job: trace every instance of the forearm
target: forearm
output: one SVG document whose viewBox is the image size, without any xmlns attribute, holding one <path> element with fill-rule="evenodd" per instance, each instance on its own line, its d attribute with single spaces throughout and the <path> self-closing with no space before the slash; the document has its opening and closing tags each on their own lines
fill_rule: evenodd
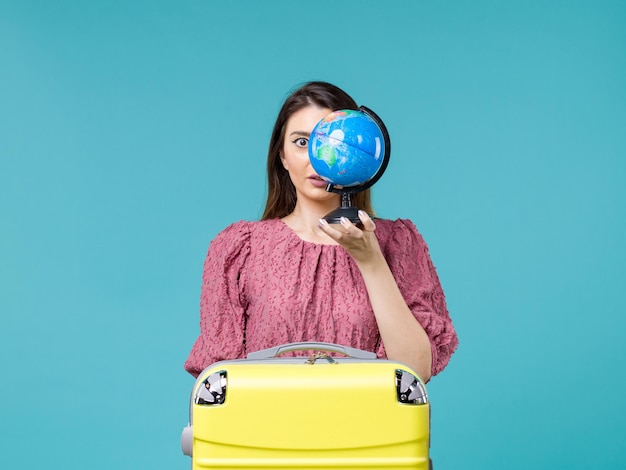
<svg viewBox="0 0 626 470">
<path fill-rule="evenodd" d="M 379 330 L 388 358 L 402 362 L 413 368 L 425 382 L 431 377 L 432 362 L 431 344 L 428 336 L 409 308 L 401 293 L 385 259 L 381 253 L 375 257 L 364 262 L 357 263 L 363 277 Z"/>
</svg>

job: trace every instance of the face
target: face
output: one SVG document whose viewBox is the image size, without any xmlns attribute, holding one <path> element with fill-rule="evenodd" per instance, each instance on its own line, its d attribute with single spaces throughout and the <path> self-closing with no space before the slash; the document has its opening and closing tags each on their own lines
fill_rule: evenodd
<svg viewBox="0 0 626 470">
<path fill-rule="evenodd" d="M 318 122 L 332 112 L 332 110 L 311 105 L 298 111 L 292 115 L 286 124 L 285 136 L 281 153 L 281 160 L 291 179 L 296 189 L 298 202 L 305 200 L 323 202 L 332 201 L 339 196 L 325 190 L 327 183 L 317 175 L 311 165 L 308 154 L 308 144 L 310 133 Z"/>
</svg>

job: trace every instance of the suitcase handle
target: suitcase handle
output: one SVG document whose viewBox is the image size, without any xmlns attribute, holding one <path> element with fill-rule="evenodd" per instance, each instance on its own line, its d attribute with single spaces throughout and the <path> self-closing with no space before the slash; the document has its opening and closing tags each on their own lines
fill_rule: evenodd
<svg viewBox="0 0 626 470">
<path fill-rule="evenodd" d="M 376 359 L 376 353 L 333 343 L 319 342 L 296 342 L 248 353 L 246 359 L 266 359 L 273 358 L 281 354 L 294 351 L 313 350 L 319 350 L 333 352 L 343 354 L 349 357 L 367 360 L 372 359 Z"/>
</svg>

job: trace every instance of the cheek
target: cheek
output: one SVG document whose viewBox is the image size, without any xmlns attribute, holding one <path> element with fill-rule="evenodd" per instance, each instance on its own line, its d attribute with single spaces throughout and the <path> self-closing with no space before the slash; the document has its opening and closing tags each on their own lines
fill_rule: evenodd
<svg viewBox="0 0 626 470">
<path fill-rule="evenodd" d="M 308 152 L 308 148 L 296 148 L 290 147 L 286 148 L 284 147 L 279 155 L 284 168 L 289 171 L 303 171 L 310 163 Z"/>
</svg>

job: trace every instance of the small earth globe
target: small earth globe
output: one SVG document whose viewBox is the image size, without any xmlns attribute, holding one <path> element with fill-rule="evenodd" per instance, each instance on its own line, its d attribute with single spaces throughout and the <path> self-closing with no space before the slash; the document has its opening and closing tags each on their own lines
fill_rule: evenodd
<svg viewBox="0 0 626 470">
<path fill-rule="evenodd" d="M 382 131 L 376 122 L 365 112 L 354 110 L 341 110 L 333 112 L 324 118 L 316 125 L 311 133 L 308 145 L 309 158 L 314 169 L 319 176 L 329 183 L 343 187 L 350 187 L 362 185 L 373 179 L 382 167 L 385 154 L 385 138 Z"/>
</svg>

